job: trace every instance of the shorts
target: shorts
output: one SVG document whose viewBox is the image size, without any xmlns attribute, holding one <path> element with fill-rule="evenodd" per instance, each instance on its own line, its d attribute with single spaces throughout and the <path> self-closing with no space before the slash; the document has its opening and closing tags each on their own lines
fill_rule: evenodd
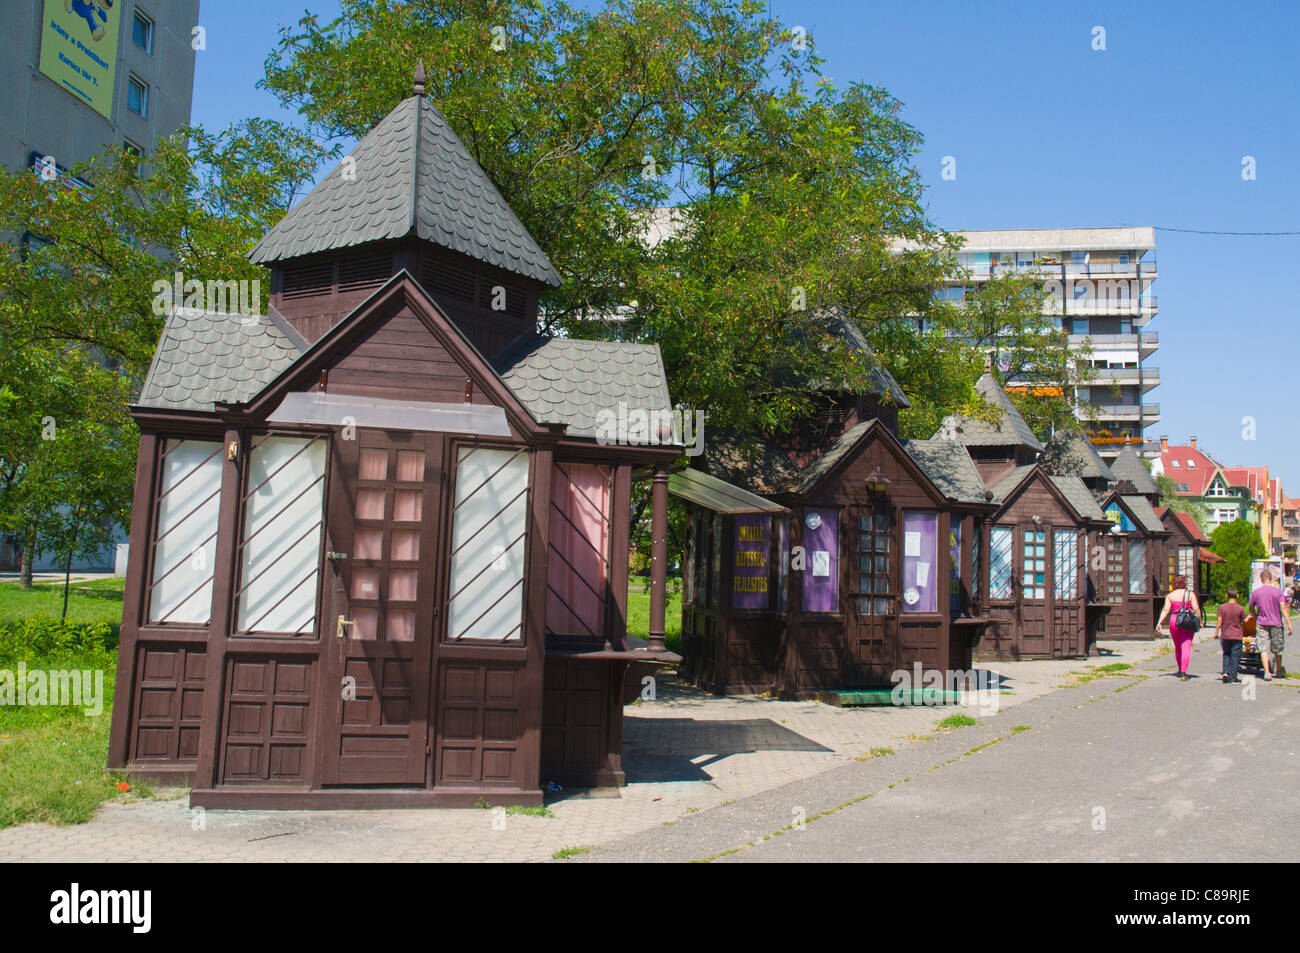
<svg viewBox="0 0 1300 953">
<path fill-rule="evenodd" d="M 1257 639 L 1260 649 L 1274 655 L 1281 655 L 1284 649 L 1285 637 L 1285 626 L 1258 626 L 1262 634 Z"/>
</svg>

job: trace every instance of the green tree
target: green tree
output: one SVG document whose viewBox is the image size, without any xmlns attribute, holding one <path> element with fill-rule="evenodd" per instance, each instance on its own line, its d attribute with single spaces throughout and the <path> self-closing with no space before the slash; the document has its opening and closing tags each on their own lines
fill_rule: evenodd
<svg viewBox="0 0 1300 953">
<path fill-rule="evenodd" d="M 1213 591 L 1223 594 L 1228 586 L 1236 586 L 1243 596 L 1250 591 L 1250 566 L 1252 560 L 1264 558 L 1267 554 L 1257 526 L 1245 520 L 1237 520 L 1218 526 L 1211 535 L 1211 551 L 1224 558 L 1225 562 L 1212 564 L 1210 569 Z"/>
<path fill-rule="evenodd" d="M 70 170 L 72 179 L 32 171 L 0 172 L 0 234 L 11 236 L 0 259 L 0 528 L 22 540 L 24 581 L 30 585 L 31 561 L 39 550 L 52 547 L 62 555 L 96 549 L 103 517 L 124 521 L 129 516 L 116 502 L 128 499 L 135 456 L 134 432 L 126 405 L 143 378 L 164 320 L 155 305 L 155 281 L 171 283 L 176 272 L 198 281 L 265 280 L 266 272 L 246 259 L 251 247 L 281 215 L 328 151 L 303 133 L 277 123 L 251 120 L 214 135 L 193 127 L 158 145 L 146 160 L 114 149 Z"/>
</svg>

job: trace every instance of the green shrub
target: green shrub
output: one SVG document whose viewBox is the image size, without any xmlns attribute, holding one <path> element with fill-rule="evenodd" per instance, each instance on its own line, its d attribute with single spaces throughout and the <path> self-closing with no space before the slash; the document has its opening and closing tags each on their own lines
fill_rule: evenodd
<svg viewBox="0 0 1300 953">
<path fill-rule="evenodd" d="M 115 655 L 118 642 L 117 636 L 110 624 L 103 622 L 81 623 L 39 616 L 0 623 L 0 663 L 42 661 L 56 657 L 74 655 L 83 657 L 108 659 Z"/>
</svg>

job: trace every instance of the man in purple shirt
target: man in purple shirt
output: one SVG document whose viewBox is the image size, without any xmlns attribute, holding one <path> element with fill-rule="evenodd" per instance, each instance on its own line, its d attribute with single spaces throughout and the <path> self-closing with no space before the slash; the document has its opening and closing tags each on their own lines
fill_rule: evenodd
<svg viewBox="0 0 1300 953">
<path fill-rule="evenodd" d="M 1286 635 L 1291 633 L 1292 627 L 1287 610 L 1283 604 L 1283 595 L 1281 589 L 1273 584 L 1273 572 L 1265 568 L 1261 573 L 1260 584 L 1250 595 L 1248 606 L 1256 617 L 1257 634 L 1265 680 L 1272 680 L 1274 672 L 1280 677 L 1286 673 L 1282 665 L 1282 655 Z M 1273 663 L 1273 672 L 1269 672 L 1271 659 Z"/>
</svg>

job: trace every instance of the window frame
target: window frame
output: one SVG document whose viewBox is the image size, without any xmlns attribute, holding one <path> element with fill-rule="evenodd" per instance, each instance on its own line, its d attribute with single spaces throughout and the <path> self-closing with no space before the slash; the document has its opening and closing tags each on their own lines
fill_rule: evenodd
<svg viewBox="0 0 1300 953">
<path fill-rule="evenodd" d="M 140 118 L 149 119 L 150 88 L 148 83 L 133 73 L 127 72 L 127 94 L 125 100 L 126 108 Z M 142 109 L 138 110 L 131 105 L 131 93 L 132 87 L 138 87 L 141 91 L 141 101 Z"/>
<path fill-rule="evenodd" d="M 133 9 L 131 37 L 133 45 L 148 55 L 152 56 L 154 52 L 154 45 L 156 33 L 156 21 L 140 10 L 138 6 Z M 135 27 L 137 23 L 143 24 L 145 28 L 146 43 L 142 44 L 137 40 Z"/>
</svg>

